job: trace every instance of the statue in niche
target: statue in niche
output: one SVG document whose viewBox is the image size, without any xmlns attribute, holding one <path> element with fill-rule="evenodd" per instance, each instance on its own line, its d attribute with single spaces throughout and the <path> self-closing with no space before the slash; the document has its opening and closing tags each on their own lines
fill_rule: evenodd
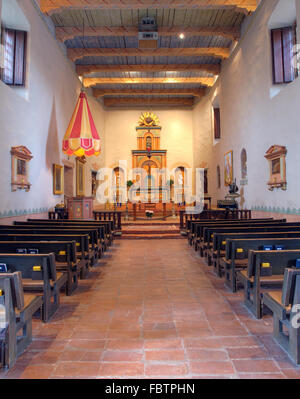
<svg viewBox="0 0 300 399">
<path fill-rule="evenodd" d="M 152 150 L 152 138 L 149 136 L 147 136 L 146 141 L 146 148 Z"/>
</svg>

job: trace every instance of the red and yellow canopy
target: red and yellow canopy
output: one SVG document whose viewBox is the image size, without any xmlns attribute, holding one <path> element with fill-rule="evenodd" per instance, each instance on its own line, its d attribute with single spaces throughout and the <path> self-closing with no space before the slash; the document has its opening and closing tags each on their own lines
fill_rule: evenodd
<svg viewBox="0 0 300 399">
<path fill-rule="evenodd" d="M 69 125 L 63 140 L 63 152 L 68 155 L 75 155 L 79 157 L 84 156 L 91 156 L 93 155 L 98 156 L 101 151 L 101 141 L 94 123 L 85 93 L 81 92 Z"/>
</svg>

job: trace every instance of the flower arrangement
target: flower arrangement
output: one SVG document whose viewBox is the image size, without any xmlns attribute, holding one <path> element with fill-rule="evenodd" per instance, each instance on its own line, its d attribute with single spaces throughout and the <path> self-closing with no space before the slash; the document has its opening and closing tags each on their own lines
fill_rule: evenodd
<svg viewBox="0 0 300 399">
<path fill-rule="evenodd" d="M 132 180 L 128 180 L 127 183 L 127 187 L 129 188 L 134 184 Z"/>
<path fill-rule="evenodd" d="M 146 210 L 146 213 L 145 211 L 147 218 L 151 219 L 154 213 L 154 212 L 150 210 Z"/>
</svg>

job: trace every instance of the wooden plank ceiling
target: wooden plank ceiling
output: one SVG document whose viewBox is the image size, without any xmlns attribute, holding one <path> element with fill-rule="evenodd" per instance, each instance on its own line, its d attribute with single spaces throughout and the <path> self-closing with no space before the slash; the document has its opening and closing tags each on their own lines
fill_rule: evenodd
<svg viewBox="0 0 300 399">
<path fill-rule="evenodd" d="M 37 0 L 42 11 L 51 18 L 55 27 L 57 40 L 64 43 L 67 49 L 67 56 L 75 63 L 77 72 L 86 87 L 92 87 L 94 95 L 107 107 L 148 107 L 152 106 L 185 107 L 192 107 L 196 99 L 205 95 L 206 90 L 213 85 L 221 69 L 223 59 L 229 58 L 231 45 L 239 40 L 241 26 L 246 16 L 255 11 L 260 0 L 78 0 Z M 138 37 L 139 27 L 142 17 L 154 17 L 157 25 L 158 38 L 157 49 L 144 49 L 139 47 Z M 180 38 L 181 33 L 184 37 Z"/>
</svg>

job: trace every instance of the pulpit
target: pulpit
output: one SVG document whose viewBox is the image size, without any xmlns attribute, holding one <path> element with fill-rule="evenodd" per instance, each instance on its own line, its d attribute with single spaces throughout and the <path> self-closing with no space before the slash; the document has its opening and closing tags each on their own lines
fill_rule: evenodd
<svg viewBox="0 0 300 399">
<path fill-rule="evenodd" d="M 67 205 L 69 217 L 71 219 L 93 219 L 93 197 L 76 197 L 72 198 L 67 199 Z"/>
</svg>

